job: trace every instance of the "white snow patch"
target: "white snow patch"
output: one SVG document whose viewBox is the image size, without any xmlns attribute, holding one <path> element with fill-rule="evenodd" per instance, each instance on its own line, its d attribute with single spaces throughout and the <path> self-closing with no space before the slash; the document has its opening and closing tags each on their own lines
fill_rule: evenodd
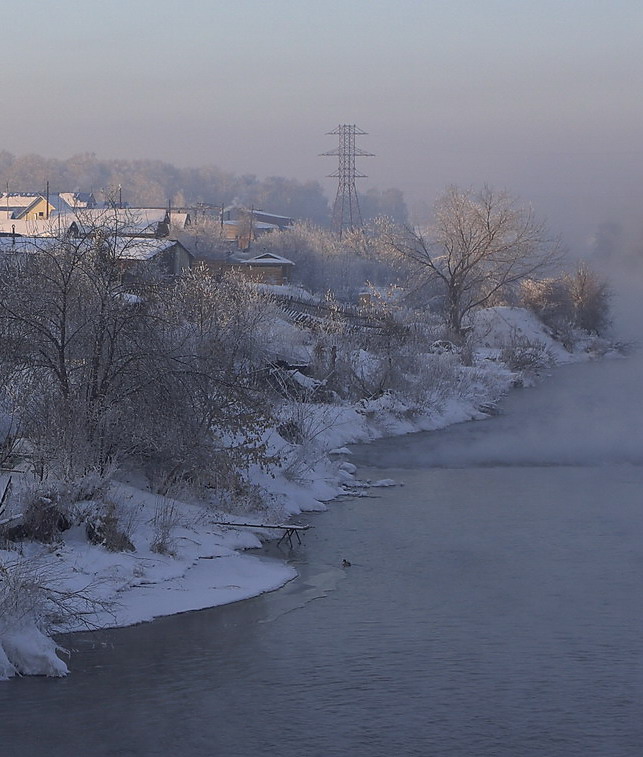
<svg viewBox="0 0 643 757">
<path fill-rule="evenodd" d="M 331 455 L 351 455 L 353 454 L 351 450 L 349 448 L 344 446 L 344 447 L 337 448 L 335 449 L 331 449 L 328 454 Z"/>
<path fill-rule="evenodd" d="M 502 306 L 480 310 L 475 312 L 472 318 L 473 336 L 474 343 L 484 356 L 498 355 L 497 351 L 520 341 L 535 345 L 541 344 L 548 349 L 558 363 L 565 363 L 575 360 L 575 355 L 571 353 L 558 341 L 553 338 L 549 329 L 529 310 L 522 308 Z"/>
<path fill-rule="evenodd" d="M 67 675 L 68 669 L 66 665 L 56 652 L 59 648 L 54 641 L 45 635 L 32 622 L 4 632 L 0 640 L 0 679 L 6 679 L 16 674 L 23 675 L 41 675 L 55 677 L 61 677 Z"/>
</svg>

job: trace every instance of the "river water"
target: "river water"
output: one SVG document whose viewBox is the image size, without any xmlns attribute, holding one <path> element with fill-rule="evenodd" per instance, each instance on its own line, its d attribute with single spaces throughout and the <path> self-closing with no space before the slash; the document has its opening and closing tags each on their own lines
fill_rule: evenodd
<svg viewBox="0 0 643 757">
<path fill-rule="evenodd" d="M 169 618 L 127 629 L 74 635 L 64 641 L 73 651 L 67 680 L 21 679 L 0 685 L 0 754 L 10 757 L 165 756 L 396 757 L 400 756 L 507 757 L 639 757 L 643 752 L 643 430 L 641 403 L 641 361 L 634 358 L 563 367 L 539 387 L 512 393 L 498 417 L 433 433 L 382 441 L 353 449 L 361 477 L 395 480 L 405 485 L 369 490 L 370 496 L 333 502 L 328 513 L 306 516 L 315 527 L 304 535 L 304 544 L 287 555 L 300 572 L 299 578 L 277 592 L 231 606 Z"/>
</svg>

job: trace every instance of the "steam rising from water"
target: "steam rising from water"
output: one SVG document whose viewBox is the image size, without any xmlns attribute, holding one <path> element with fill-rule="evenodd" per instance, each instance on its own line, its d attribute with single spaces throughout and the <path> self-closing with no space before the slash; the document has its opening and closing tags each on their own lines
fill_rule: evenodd
<svg viewBox="0 0 643 757">
<path fill-rule="evenodd" d="M 564 465 L 598 466 L 610 464 L 643 465 L 643 352 L 635 347 L 628 357 L 610 358 L 556 368 L 551 376 L 533 388 L 514 392 L 504 401 L 502 415 L 484 421 L 463 424 L 438 432 L 423 434 L 421 444 L 416 435 L 391 441 L 384 440 L 355 451 L 355 461 L 370 467 L 411 467 L 529 466 Z M 627 285 L 623 280 L 615 282 L 614 313 L 615 318 L 614 331 L 617 336 L 632 341 L 642 329 L 643 320 L 642 287 L 638 276 L 629 276 Z"/>
</svg>

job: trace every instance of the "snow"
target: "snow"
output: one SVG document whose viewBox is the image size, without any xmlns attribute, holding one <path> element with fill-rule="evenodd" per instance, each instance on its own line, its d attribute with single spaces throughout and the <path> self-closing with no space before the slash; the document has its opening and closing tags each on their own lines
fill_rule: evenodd
<svg viewBox="0 0 643 757">
<path fill-rule="evenodd" d="M 541 343 L 561 363 L 577 358 L 562 347 L 530 313 L 521 309 L 500 307 L 476 313 L 472 325 L 478 360 L 472 367 L 459 366 L 460 393 L 435 398 L 416 408 L 389 394 L 351 405 L 306 404 L 307 422 L 315 428 L 315 441 L 321 451 L 314 463 L 297 468 L 297 446 L 291 445 L 293 465 L 275 475 L 256 469 L 251 478 L 268 492 L 270 504 L 263 514 L 230 515 L 196 503 L 154 495 L 132 481 L 112 484 L 108 499 L 129 516 L 129 537 L 136 551 L 116 553 L 87 541 L 84 527 L 74 527 L 64 534 L 64 542 L 54 545 L 26 544 L 17 551 L 0 550 L 0 580 L 13 561 L 37 559 L 43 567 L 41 575 L 55 577 L 56 589 L 90 593 L 99 603 L 90 621 L 96 627 L 117 627 L 148 621 L 157 617 L 226 604 L 276 589 L 297 576 L 294 568 L 282 561 L 244 552 L 261 546 L 263 540 L 280 537 L 282 532 L 220 525 L 224 522 L 279 523 L 300 512 L 326 509 L 325 503 L 344 493 L 367 486 L 385 487 L 397 485 L 391 478 L 367 484 L 356 479 L 357 467 L 344 458 L 351 456 L 347 444 L 418 431 L 439 429 L 454 423 L 485 417 L 480 404 L 492 404 L 511 387 L 516 375 L 495 361 L 499 350 L 520 339 Z M 62 676 L 68 673 L 62 650 L 41 630 L 37 611 L 18 619 L 0 617 L 0 680 L 16 675 Z M 155 514 L 171 510 L 176 516 L 161 553 L 153 548 L 158 539 Z M 82 626 L 78 620 L 61 624 L 58 631 L 76 630 Z M 441 361 L 458 360 L 457 355 L 431 355 L 430 360 Z M 273 446 L 284 441 L 275 434 L 268 440 Z M 309 385 L 305 375 L 295 374 L 301 385 Z"/>
<path fill-rule="evenodd" d="M 278 560 L 244 554 L 238 550 L 261 547 L 262 541 L 253 529 L 216 526 L 215 522 L 224 518 L 214 510 L 205 514 L 201 506 L 159 497 L 124 484 L 117 484 L 110 492 L 110 499 L 136 508 L 136 524 L 130 537 L 135 546 L 136 552 L 115 552 L 88 542 L 83 528 L 75 527 L 64 534 L 64 543 L 55 546 L 28 544 L 23 560 L 40 560 L 41 573 L 56 576 L 55 588 L 88 592 L 99 601 L 109 603 L 103 608 L 97 608 L 90 618 L 92 627 L 119 627 L 152 620 L 156 617 L 221 605 L 249 598 L 280 587 L 297 575 L 294 568 Z M 0 620 L 0 681 L 16 674 L 57 676 L 66 674 L 67 668 L 56 652 L 56 644 L 39 631 L 37 617 L 14 626 Z M 171 542 L 172 554 L 160 554 L 151 549 L 154 538 L 153 518 L 157 508 L 172 504 L 180 514 L 180 524 L 173 530 Z M 16 552 L 0 551 L 0 567 L 20 559 Z M 83 628 L 83 623 L 77 621 L 63 624 L 57 630 L 66 632 Z M 280 531 L 270 533 L 264 530 L 262 538 L 280 536 Z"/>
<path fill-rule="evenodd" d="M 54 677 L 61 677 L 67 674 L 68 670 L 66 664 L 55 652 L 60 649 L 53 640 L 45 635 L 33 624 L 26 624 L 3 634 L 0 647 L 0 681 L 16 674 L 23 675 L 42 675 Z"/>
<path fill-rule="evenodd" d="M 376 488 L 377 487 L 390 487 L 398 485 L 396 481 L 392 479 L 382 479 L 372 483 L 371 486 Z"/>
<path fill-rule="evenodd" d="M 497 350 L 511 346 L 522 341 L 533 345 L 538 344 L 548 349 L 554 357 L 557 363 L 567 363 L 575 359 L 574 354 L 568 351 L 560 342 L 555 340 L 547 328 L 532 312 L 522 308 L 503 306 L 499 306 L 474 312 L 472 320 L 474 342 L 479 349 Z"/>
<path fill-rule="evenodd" d="M 329 450 L 328 454 L 331 455 L 352 455 L 352 451 L 347 447 L 344 447 L 346 446 L 338 448 Z"/>
</svg>

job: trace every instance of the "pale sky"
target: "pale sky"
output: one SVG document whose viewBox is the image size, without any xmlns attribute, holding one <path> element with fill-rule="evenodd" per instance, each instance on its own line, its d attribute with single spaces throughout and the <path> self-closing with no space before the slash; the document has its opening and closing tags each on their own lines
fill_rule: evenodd
<svg viewBox="0 0 643 757">
<path fill-rule="evenodd" d="M 626 221 L 643 240 L 643 222 L 638 220 L 643 202 L 643 4 L 642 0 L 210 0 L 112 0 L 100 3 L 75 0 L 22 0 L 3 15 L 4 29 L 2 51 L 5 87 L 2 111 L 0 149 L 63 158 L 82 152 L 94 152 L 99 158 L 154 158 L 182 166 L 215 165 L 232 172 L 320 181 L 334 197 L 333 159 L 317 156 L 336 147 L 336 138 L 324 135 L 340 123 L 354 123 L 368 132 L 359 146 L 377 154 L 357 166 L 369 175 L 357 187 L 401 188 L 409 205 L 430 204 L 447 184 L 479 186 L 484 183 L 516 193 L 574 245 L 581 245 L 599 221 Z"/>
</svg>

